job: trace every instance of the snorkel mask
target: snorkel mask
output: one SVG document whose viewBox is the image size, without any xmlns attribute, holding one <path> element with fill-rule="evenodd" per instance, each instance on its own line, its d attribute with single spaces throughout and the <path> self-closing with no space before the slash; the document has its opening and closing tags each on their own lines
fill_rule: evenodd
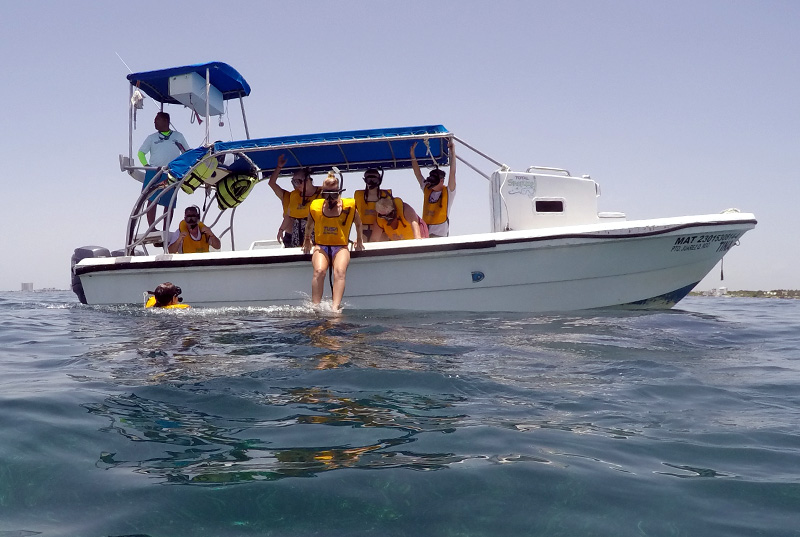
<svg viewBox="0 0 800 537">
<path fill-rule="evenodd" d="M 436 186 L 441 183 L 445 176 L 445 172 L 437 167 L 430 172 L 428 177 L 425 180 L 425 184 L 427 188 L 432 188 Z"/>
<path fill-rule="evenodd" d="M 337 205 L 340 195 L 345 189 L 341 188 L 343 179 L 340 171 L 335 167 L 330 171 L 328 172 L 328 176 L 326 180 L 328 183 L 332 180 L 337 180 L 336 176 L 338 172 L 339 177 L 338 179 L 339 189 L 333 190 L 323 190 L 321 193 L 321 197 L 327 201 L 329 208 L 333 208 Z"/>
<path fill-rule="evenodd" d="M 200 210 L 196 205 L 190 207 L 194 209 L 196 214 L 185 215 L 184 218 L 188 228 L 192 230 L 196 229 L 200 220 Z"/>
<path fill-rule="evenodd" d="M 383 176 L 383 169 L 370 168 L 365 171 L 364 176 L 364 180 L 367 187 L 369 189 L 379 188 L 382 182 Z"/>
</svg>

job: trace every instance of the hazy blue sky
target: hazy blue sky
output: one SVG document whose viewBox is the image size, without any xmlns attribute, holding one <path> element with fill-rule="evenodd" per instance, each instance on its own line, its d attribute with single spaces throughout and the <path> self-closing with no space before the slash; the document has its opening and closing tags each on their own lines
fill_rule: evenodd
<svg viewBox="0 0 800 537">
<path fill-rule="evenodd" d="M 36 288 L 69 286 L 69 259 L 76 246 L 94 244 L 116 249 L 123 245 L 126 220 L 141 186 L 118 170 L 118 153 L 127 153 L 127 71 L 117 52 L 135 72 L 214 60 L 231 64 L 245 76 L 254 90 L 245 102 L 251 134 L 256 137 L 328 131 L 441 123 L 471 144 L 518 170 L 533 164 L 567 168 L 575 175 L 589 174 L 602 185 L 601 210 L 627 212 L 629 219 L 713 213 L 732 207 L 756 214 L 759 223 L 726 258 L 724 283 L 716 268 L 700 288 L 725 285 L 732 289 L 800 288 L 798 241 L 800 94 L 800 1 L 507 1 L 165 2 L 33 1 L 3 3 L 0 28 L 3 56 L 1 94 L 4 105 L 0 155 L 4 163 L 0 290 L 15 290 L 29 280 Z M 450 230 L 457 235 L 488 230 L 487 182 L 462 166 Z M 237 246 L 275 235 L 281 206 L 264 183 L 242 207 L 237 227 Z M 202 143 L 203 129 L 189 122 L 189 110 L 172 108 L 173 122 L 193 146 Z M 416 206 L 421 197 L 409 172 L 386 178 L 389 185 Z M 134 151 L 151 130 L 156 106 L 149 98 L 134 136 Z M 214 139 L 244 138 L 236 107 L 223 129 L 214 124 Z M 186 201 L 203 203 L 198 193 Z"/>
</svg>

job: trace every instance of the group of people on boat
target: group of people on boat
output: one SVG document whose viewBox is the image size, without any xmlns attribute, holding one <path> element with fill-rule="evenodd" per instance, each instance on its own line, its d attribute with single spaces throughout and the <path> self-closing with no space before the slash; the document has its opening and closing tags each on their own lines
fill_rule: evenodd
<svg viewBox="0 0 800 537">
<path fill-rule="evenodd" d="M 282 204 L 283 218 L 276 238 L 287 247 L 302 247 L 304 252 L 312 254 L 312 303 L 319 304 L 323 293 L 325 273 L 331 268 L 333 273 L 332 294 L 332 308 L 338 311 L 344 294 L 346 272 L 350 259 L 348 247 L 351 228 L 356 227 L 355 250 L 364 250 L 364 242 L 390 241 L 449 236 L 449 211 L 455 194 L 456 178 L 454 145 L 451 139 L 449 146 L 450 163 L 448 180 L 445 185 L 446 173 L 437 166 L 424 178 L 415 155 L 416 143 L 412 145 L 410 153 L 413 170 L 423 192 L 423 210 L 421 216 L 399 197 L 394 197 L 390 189 L 382 189 L 383 171 L 376 168 L 369 168 L 364 173 L 365 188 L 355 192 L 353 198 L 342 198 L 341 180 L 332 170 L 320 186 L 315 186 L 309 168 L 296 170 L 292 176 L 293 191 L 286 191 L 276 183 L 286 160 L 284 155 L 279 156 L 277 166 L 270 176 L 268 183 Z"/>
<path fill-rule="evenodd" d="M 332 170 L 321 186 L 314 185 L 310 168 L 296 169 L 291 178 L 292 190 L 288 191 L 279 186 L 277 181 L 287 161 L 285 155 L 281 155 L 267 183 L 282 203 L 282 219 L 276 239 L 286 247 L 301 247 L 305 253 L 312 253 L 312 303 L 319 304 L 322 298 L 325 273 L 332 267 L 332 308 L 338 311 L 344 294 L 346 270 L 350 260 L 349 248 L 351 228 L 356 227 L 355 250 L 364 250 L 364 242 L 391 241 L 449 236 L 449 215 L 456 188 L 456 157 L 452 138 L 449 142 L 449 175 L 437 166 L 424 177 L 415 154 L 416 142 L 410 147 L 410 158 L 415 176 L 423 192 L 423 202 L 421 215 L 400 198 L 393 196 L 391 189 L 382 189 L 383 171 L 373 167 L 364 171 L 365 188 L 355 192 L 353 198 L 343 198 L 340 178 Z M 170 116 L 160 111 L 153 120 L 156 132 L 147 137 L 137 154 L 143 166 L 164 166 L 188 149 L 184 136 L 170 129 Z M 187 208 L 177 230 L 170 233 L 167 247 L 168 253 L 199 253 L 221 248 L 220 239 L 200 219 L 200 209 L 194 205 Z M 163 206 L 165 212 L 174 210 L 174 196 L 157 197 L 158 191 L 149 198 L 147 221 L 152 227 L 157 203 Z M 143 189 L 147 188 L 157 172 L 149 169 L 144 178 Z M 154 306 L 166 307 L 155 301 Z"/>
</svg>

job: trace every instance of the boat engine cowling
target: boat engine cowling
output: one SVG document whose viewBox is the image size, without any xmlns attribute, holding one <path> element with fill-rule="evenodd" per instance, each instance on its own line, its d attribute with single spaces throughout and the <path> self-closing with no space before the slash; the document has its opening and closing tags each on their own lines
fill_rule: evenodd
<svg viewBox="0 0 800 537">
<path fill-rule="evenodd" d="M 71 259 L 71 279 L 72 289 L 82 304 L 88 303 L 80 280 L 76 274 L 74 269 L 76 264 L 82 260 L 88 258 L 92 258 L 111 257 L 110 251 L 106 248 L 98 246 L 84 246 L 75 249 Z"/>
</svg>

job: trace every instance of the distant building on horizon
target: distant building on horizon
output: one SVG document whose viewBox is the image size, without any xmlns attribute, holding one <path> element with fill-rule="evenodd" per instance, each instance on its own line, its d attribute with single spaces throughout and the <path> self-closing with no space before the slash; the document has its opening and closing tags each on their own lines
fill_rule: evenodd
<svg viewBox="0 0 800 537">
<path fill-rule="evenodd" d="M 29 292 L 33 291 L 33 283 L 31 282 L 22 282 L 21 285 L 21 291 L 26 292 L 24 291 L 29 291 Z"/>
</svg>

